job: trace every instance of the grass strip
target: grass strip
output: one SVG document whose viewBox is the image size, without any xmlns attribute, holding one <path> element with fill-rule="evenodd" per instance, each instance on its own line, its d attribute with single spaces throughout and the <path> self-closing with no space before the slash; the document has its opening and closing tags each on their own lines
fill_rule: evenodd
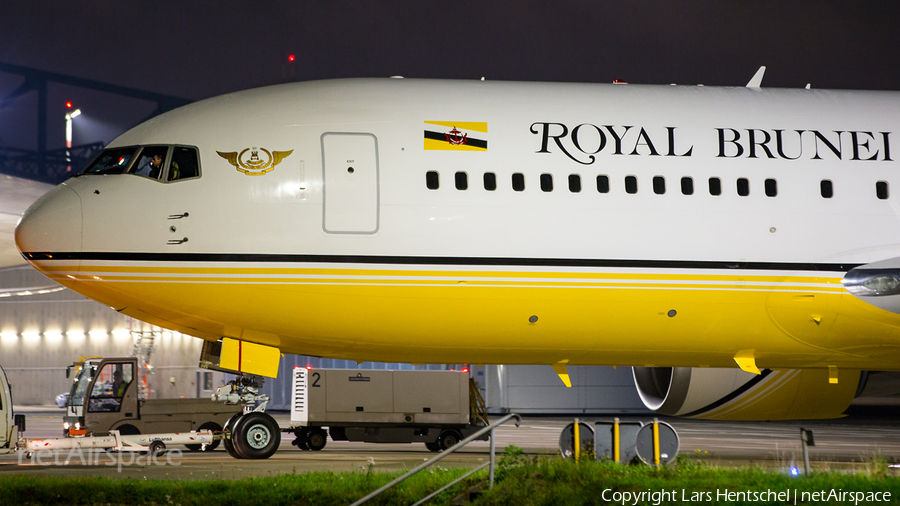
<svg viewBox="0 0 900 506">
<path fill-rule="evenodd" d="M 635 505 L 690 504 L 766 505 L 771 504 L 900 504 L 900 479 L 887 476 L 887 466 L 871 468 L 867 474 L 850 474 L 835 472 L 817 472 L 807 477 L 758 468 L 719 468 L 703 464 L 688 463 L 657 469 L 646 466 L 626 466 L 588 461 L 577 464 L 560 459 L 532 461 L 518 465 L 505 465 L 498 471 L 498 482 L 493 490 L 485 490 L 473 504 L 484 505 L 546 505 L 631 504 Z"/>
<path fill-rule="evenodd" d="M 149 480 L 90 477 L 66 478 L 62 477 L 0 476 L 0 496 L 3 504 L 16 505 L 146 505 L 169 506 L 219 505 L 228 506 L 331 505 L 347 505 L 383 485 L 402 473 L 344 473 L 316 472 L 237 480 Z M 440 469 L 432 473 L 424 471 L 386 492 L 371 504 L 411 504 L 465 473 L 465 469 Z M 469 486 L 483 479 L 484 473 L 477 473 L 470 480 L 459 485 L 459 490 L 450 490 L 438 496 L 436 504 L 446 503 L 465 486 Z"/>
<path fill-rule="evenodd" d="M 531 458 L 518 456 L 501 459 L 495 489 L 480 492 L 471 505 L 562 505 L 607 504 L 653 505 L 670 504 L 853 504 L 900 503 L 900 479 L 889 477 L 884 466 L 862 474 L 818 472 L 808 477 L 797 477 L 762 469 L 723 469 L 701 464 L 686 463 L 656 470 L 647 466 L 626 466 L 588 461 L 577 463 L 559 458 Z M 16 476 L 0 476 L 0 495 L 5 505 L 130 505 L 185 506 L 215 504 L 226 506 L 347 505 L 401 474 L 354 472 L 343 473 L 317 472 L 237 480 L 216 480 L 202 481 Z M 465 473 L 464 469 L 440 469 L 425 471 L 369 502 L 374 505 L 410 504 Z M 487 479 L 484 470 L 439 496 L 429 504 L 447 504 L 461 492 Z"/>
</svg>

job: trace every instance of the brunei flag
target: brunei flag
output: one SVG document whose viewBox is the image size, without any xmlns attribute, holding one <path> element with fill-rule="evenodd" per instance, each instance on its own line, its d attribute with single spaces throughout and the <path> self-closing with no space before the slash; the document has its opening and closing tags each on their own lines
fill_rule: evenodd
<svg viewBox="0 0 900 506">
<path fill-rule="evenodd" d="M 424 150 L 475 151 L 486 151 L 488 126 L 487 122 L 425 121 L 424 140 Z"/>
</svg>

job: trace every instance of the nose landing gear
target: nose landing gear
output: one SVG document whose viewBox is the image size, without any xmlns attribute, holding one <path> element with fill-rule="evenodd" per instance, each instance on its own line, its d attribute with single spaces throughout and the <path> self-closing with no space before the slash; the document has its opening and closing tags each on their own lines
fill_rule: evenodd
<svg viewBox="0 0 900 506">
<path fill-rule="evenodd" d="M 281 443 L 281 432 L 279 426 L 272 416 L 264 412 L 265 407 L 269 399 L 266 395 L 259 395 L 257 385 L 251 378 L 241 377 L 229 383 L 228 388 L 223 387 L 215 393 L 217 398 L 231 404 L 244 404 L 246 410 L 255 403 L 261 402 L 253 411 L 237 414 L 231 417 L 226 423 L 222 431 L 226 434 L 223 444 L 227 452 L 234 458 L 251 459 L 266 459 L 275 453 Z"/>
</svg>

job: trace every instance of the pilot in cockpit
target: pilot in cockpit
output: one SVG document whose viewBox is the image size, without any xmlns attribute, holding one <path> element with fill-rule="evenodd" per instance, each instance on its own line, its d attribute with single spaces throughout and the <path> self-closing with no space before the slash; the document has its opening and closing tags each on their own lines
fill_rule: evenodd
<svg viewBox="0 0 900 506">
<path fill-rule="evenodd" d="M 139 167 L 135 174 L 155 179 L 159 178 L 160 173 L 164 159 L 160 154 L 154 154 L 152 158 Z"/>
</svg>

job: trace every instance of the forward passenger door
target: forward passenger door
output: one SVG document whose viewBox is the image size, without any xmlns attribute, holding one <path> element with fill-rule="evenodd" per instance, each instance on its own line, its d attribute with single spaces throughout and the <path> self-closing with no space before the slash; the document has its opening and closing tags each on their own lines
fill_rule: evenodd
<svg viewBox="0 0 900 506">
<path fill-rule="evenodd" d="M 373 234 L 379 229 L 379 176 L 377 138 L 371 133 L 324 133 L 321 138 L 323 158 L 323 181 L 324 185 L 323 206 L 323 229 L 329 233 L 362 234 Z"/>
</svg>

